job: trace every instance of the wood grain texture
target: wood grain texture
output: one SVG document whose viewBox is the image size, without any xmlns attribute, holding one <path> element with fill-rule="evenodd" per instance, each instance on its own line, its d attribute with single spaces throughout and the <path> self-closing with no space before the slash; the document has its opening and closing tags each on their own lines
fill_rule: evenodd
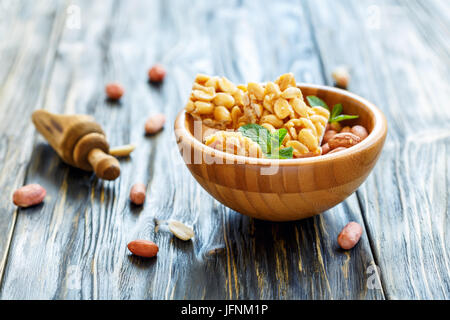
<svg viewBox="0 0 450 320">
<path fill-rule="evenodd" d="M 139 146 L 130 159 L 122 161 L 122 177 L 115 183 L 100 182 L 90 175 L 64 165 L 52 150 L 39 139 L 33 150 L 32 160 L 26 181 L 39 182 L 47 188 L 49 196 L 42 207 L 20 212 L 1 290 L 1 298 L 82 298 L 87 299 L 128 298 L 204 298 L 208 299 L 263 298 L 274 299 L 383 298 L 382 290 L 367 290 L 365 270 L 374 262 L 365 235 L 355 251 L 343 252 L 337 249 L 335 239 L 339 231 L 350 219 L 363 222 L 354 195 L 345 203 L 317 218 L 289 224 L 276 224 L 250 220 L 220 205 L 204 192 L 184 167 L 175 145 L 171 125 L 157 136 L 145 137 L 143 131 L 145 117 L 154 112 L 164 112 L 173 123 L 176 114 L 184 104 L 195 73 L 223 74 L 235 81 L 260 81 L 293 70 L 299 80 L 323 82 L 307 18 L 298 1 L 293 8 L 289 2 L 279 2 L 271 7 L 260 3 L 224 2 L 216 5 L 206 1 L 196 6 L 188 2 L 102 2 L 80 1 L 83 26 L 80 30 L 64 29 L 44 107 L 55 112 L 92 114 L 102 123 L 111 146 L 133 142 Z M 185 243 L 173 238 L 163 227 L 155 233 L 155 219 L 166 220 L 171 218 L 195 225 L 195 241 Z M 158 259 L 144 260 L 129 255 L 125 244 L 136 238 L 152 239 L 160 245 Z M 148 200 L 143 208 L 131 206 L 128 200 L 129 187 L 138 180 L 148 184 Z M 146 83 L 146 70 L 155 62 L 162 62 L 169 70 L 163 86 L 155 87 Z M 120 81 L 127 90 L 120 103 L 112 104 L 104 99 L 103 88 L 106 81 Z"/>
<path fill-rule="evenodd" d="M 13 190 L 22 185 L 29 166 L 29 161 L 33 148 L 34 130 L 29 120 L 33 109 L 38 108 L 42 101 L 54 63 L 53 59 L 62 27 L 65 3 L 56 1 L 35 2 L 15 1 L 1 1 L 0 6 L 0 153 L 0 187 L 2 191 L 0 197 L 0 280 L 3 274 L 9 247 L 17 216 L 16 208 L 11 202 Z"/>
<path fill-rule="evenodd" d="M 104 133 L 100 126 L 92 117 L 82 114 L 73 114 L 65 115 L 53 113 L 40 109 L 32 113 L 32 120 L 37 131 L 43 136 L 65 163 L 86 171 L 94 171 L 97 177 L 106 180 L 115 180 L 120 174 L 120 165 L 117 159 L 109 154 L 109 146 Z"/>
<path fill-rule="evenodd" d="M 331 106 L 341 102 L 345 107 L 343 113 L 360 115 L 357 122 L 369 130 L 370 135 L 360 143 L 340 153 L 300 159 L 278 160 L 244 157 L 210 148 L 203 144 L 205 134 L 198 129 L 203 127 L 189 114 L 183 110 L 178 115 L 175 121 L 175 133 L 183 159 L 192 174 L 202 187 L 217 200 L 229 208 L 253 218 L 272 221 L 292 221 L 311 217 L 321 213 L 339 204 L 356 190 L 365 180 L 376 163 L 382 149 L 387 133 L 386 119 L 377 107 L 361 98 L 346 91 L 324 86 L 301 84 L 298 86 L 304 96 L 317 96 Z"/>
<path fill-rule="evenodd" d="M 448 217 L 449 181 L 448 168 L 450 156 L 450 111 L 445 106 L 450 95 L 449 74 L 449 62 L 448 31 L 450 26 L 449 3 L 445 1 L 379 1 L 375 7 L 371 1 L 347 1 L 341 6 L 332 1 L 308 1 L 317 39 L 327 73 L 338 64 L 347 64 L 352 68 L 353 78 L 350 90 L 370 99 L 382 109 L 387 117 L 390 129 L 385 149 L 375 170 L 357 194 L 377 263 L 380 268 L 384 291 L 388 299 L 448 299 L 450 291 L 450 274 L 448 236 L 450 228 Z M 333 55 L 324 54 L 333 49 Z M 334 18 L 333 24 L 330 18 L 331 12 Z"/>
<path fill-rule="evenodd" d="M 441 41 L 448 29 L 445 1 L 431 1 L 425 9 L 419 1 L 379 2 L 383 10 L 381 30 L 366 22 L 370 1 L 197 1 L 88 1 L 28 3 L 14 0 L 13 10 L 0 23 L 0 34 L 27 34 L 0 42 L 2 62 L 0 69 L 0 159 L 0 185 L 4 191 L 0 219 L 0 248 L 5 266 L 0 291 L 0 299 L 182 299 L 186 298 L 221 299 L 328 299 L 449 298 L 448 212 L 449 112 L 444 106 L 448 95 L 448 46 Z M 317 217 L 293 223 L 271 223 L 247 218 L 219 204 L 198 185 L 185 167 L 176 147 L 172 126 L 177 112 L 184 106 L 195 72 L 225 75 L 235 82 L 264 81 L 291 70 L 299 81 L 331 84 L 330 70 L 337 64 L 351 64 L 353 77 L 351 90 L 379 105 L 388 117 L 390 133 L 379 163 L 362 188 L 343 203 Z M 55 112 L 91 114 L 101 123 L 111 146 L 134 143 L 138 146 L 130 158 L 121 160 L 122 175 L 116 182 L 102 182 L 90 174 L 67 166 L 41 138 L 36 139 L 28 117 L 37 104 Z M 41 183 L 49 192 L 44 204 L 17 213 L 10 202 L 9 191 L 27 182 Z M 348 221 L 357 221 L 365 227 L 361 242 L 351 252 L 337 249 L 336 236 Z M 182 242 L 172 236 L 163 225 L 155 232 L 156 220 L 176 219 L 194 225 L 196 236 L 192 242 Z M 161 249 L 156 259 L 145 260 L 130 255 L 125 247 L 128 242 L 138 238 L 154 240 Z M 144 136 L 144 123 L 147 115 L 163 111 L 169 120 L 165 130 L 154 136 Z M 128 202 L 129 189 L 136 181 L 147 184 L 148 196 L 144 207 L 135 207 Z M 104 85 L 112 80 L 122 83 L 127 90 L 120 103 L 110 103 L 104 97 Z M 155 62 L 163 63 L 168 71 L 164 84 L 156 87 L 147 83 L 147 70 Z M 64 29 L 65 7 L 73 3 L 81 9 L 81 29 Z M 381 274 L 382 287 L 367 285 L 378 283 Z"/>
</svg>

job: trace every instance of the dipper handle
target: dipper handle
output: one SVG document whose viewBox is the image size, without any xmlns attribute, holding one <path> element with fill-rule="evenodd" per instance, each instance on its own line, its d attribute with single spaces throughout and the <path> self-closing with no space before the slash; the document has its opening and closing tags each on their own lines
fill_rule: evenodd
<svg viewBox="0 0 450 320">
<path fill-rule="evenodd" d="M 64 162 L 86 171 L 94 171 L 99 178 L 107 180 L 115 180 L 120 174 L 120 166 L 118 160 L 109 154 L 109 146 L 104 133 L 99 124 L 95 122 L 93 117 L 86 115 L 68 115 L 54 114 L 44 110 L 37 110 L 32 114 L 32 119 L 37 129 L 47 140 Z"/>
<path fill-rule="evenodd" d="M 97 176 L 102 179 L 107 180 L 115 180 L 120 174 L 120 166 L 118 160 L 112 156 L 106 153 L 102 150 L 97 148 L 93 148 L 88 154 L 88 160 L 94 171 Z"/>
</svg>

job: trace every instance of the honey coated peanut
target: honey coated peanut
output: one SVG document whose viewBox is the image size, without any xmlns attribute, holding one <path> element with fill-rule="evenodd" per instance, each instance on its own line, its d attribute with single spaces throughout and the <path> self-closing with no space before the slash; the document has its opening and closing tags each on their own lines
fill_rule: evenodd
<svg viewBox="0 0 450 320">
<path fill-rule="evenodd" d="M 146 192 L 146 188 L 145 184 L 141 183 L 137 183 L 133 185 L 130 191 L 130 201 L 135 204 L 137 205 L 141 205 L 145 202 Z"/>
<path fill-rule="evenodd" d="M 262 151 L 260 146 L 255 142 L 248 138 L 243 136 L 240 132 L 218 131 L 210 135 L 205 138 L 205 145 L 220 151 L 227 152 L 234 154 L 259 158 L 262 157 Z"/>
<path fill-rule="evenodd" d="M 13 203 L 17 206 L 25 208 L 39 204 L 43 201 L 46 195 L 46 191 L 43 187 L 38 184 L 30 184 L 17 189 L 13 194 Z"/>
<path fill-rule="evenodd" d="M 116 83 L 111 83 L 106 85 L 105 90 L 107 97 L 112 100 L 118 100 L 122 97 L 124 93 L 124 89 L 120 84 Z"/>
<path fill-rule="evenodd" d="M 339 245 L 342 249 L 347 250 L 352 249 L 359 241 L 361 237 L 363 230 L 360 224 L 359 224 L 355 222 L 350 222 L 344 227 L 338 236 L 337 241 Z"/>
<path fill-rule="evenodd" d="M 154 134 L 158 132 L 163 129 L 166 119 L 165 115 L 163 114 L 156 114 L 148 118 L 148 119 L 145 124 L 145 130 L 146 134 Z"/>
<path fill-rule="evenodd" d="M 310 107 L 304 102 L 301 90 L 297 87 L 295 79 L 291 72 L 280 76 L 275 81 L 264 84 L 250 82 L 246 85 L 235 85 L 224 77 L 212 77 L 200 74 L 196 76 L 189 99 L 186 105 L 185 109 L 196 121 L 200 121 L 206 126 L 221 130 L 235 130 L 246 124 L 257 124 L 266 128 L 271 132 L 284 128 L 288 131 L 286 137 L 283 141 L 281 147 L 285 147 L 288 141 L 292 141 L 291 145 L 294 149 L 293 156 L 298 157 L 320 155 L 321 151 L 319 144 L 325 131 L 330 114 L 327 109 L 317 106 Z M 237 152 L 245 151 L 239 143 L 234 149 L 229 145 L 225 145 L 231 150 Z M 223 147 L 221 142 L 206 141 L 214 148 Z M 236 136 L 232 139 L 228 134 L 228 141 L 239 140 Z"/>
<path fill-rule="evenodd" d="M 328 144 L 331 150 L 335 149 L 339 147 L 343 147 L 348 148 L 357 144 L 361 141 L 361 138 L 351 133 L 346 132 L 344 133 L 339 133 L 333 136 L 328 142 Z"/>
<path fill-rule="evenodd" d="M 292 73 L 280 75 L 274 82 L 262 84 L 250 82 L 246 85 L 235 85 L 224 77 L 217 77 L 199 74 L 195 78 L 190 97 L 185 109 L 196 121 L 202 121 L 203 125 L 218 130 L 236 131 L 245 124 L 256 124 L 266 128 L 271 134 L 280 129 L 286 129 L 287 133 L 281 144 L 282 148 L 293 147 L 292 156 L 297 158 L 322 155 L 341 151 L 358 143 L 367 137 L 368 133 L 364 127 L 359 125 L 342 127 L 340 121 L 327 122 L 331 119 L 329 109 L 315 105 L 311 107 L 305 103 L 301 90 L 297 87 L 295 79 Z M 204 142 L 211 147 L 231 153 L 246 155 L 248 142 L 242 141 L 242 137 L 219 133 Z M 266 157 L 266 155 L 256 151 L 257 157 Z"/>
<path fill-rule="evenodd" d="M 154 242 L 147 240 L 135 240 L 128 243 L 128 248 L 130 252 L 137 256 L 150 258 L 156 256 L 159 250 L 159 248 Z"/>
</svg>

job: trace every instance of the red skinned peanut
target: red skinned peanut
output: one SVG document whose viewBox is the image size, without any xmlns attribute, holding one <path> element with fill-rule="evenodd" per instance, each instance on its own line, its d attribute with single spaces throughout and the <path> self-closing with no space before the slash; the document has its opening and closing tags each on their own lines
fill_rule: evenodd
<svg viewBox="0 0 450 320">
<path fill-rule="evenodd" d="M 150 81 L 156 83 L 161 82 L 164 80 L 166 73 L 166 72 L 163 66 L 159 64 L 155 64 L 149 71 L 148 74 Z"/>
<path fill-rule="evenodd" d="M 166 119 L 165 115 L 163 114 L 156 114 L 150 117 L 149 117 L 145 124 L 145 130 L 146 134 L 154 134 L 158 132 L 163 129 Z"/>
<path fill-rule="evenodd" d="M 364 126 L 358 125 L 356 125 L 352 127 L 351 132 L 357 136 L 361 138 L 361 140 L 364 140 L 368 135 L 368 133 Z"/>
<path fill-rule="evenodd" d="M 46 195 L 46 191 L 43 187 L 38 184 L 29 184 L 18 189 L 14 192 L 13 196 L 13 200 L 14 204 L 20 207 L 24 208 L 39 204 L 43 201 Z"/>
<path fill-rule="evenodd" d="M 133 185 L 130 191 L 130 201 L 135 204 L 137 205 L 141 205 L 145 202 L 146 192 L 146 186 L 142 183 L 137 183 Z"/>
<path fill-rule="evenodd" d="M 154 242 L 147 240 L 136 240 L 129 242 L 127 247 L 128 247 L 129 251 L 138 256 L 150 258 L 156 256 L 159 250 L 159 248 Z"/>
<path fill-rule="evenodd" d="M 337 240 L 339 245 L 342 249 L 348 250 L 354 247 L 359 241 L 361 237 L 363 231 L 362 226 L 355 222 L 350 222 L 344 227 L 338 236 Z"/>
<path fill-rule="evenodd" d="M 124 89 L 120 84 L 116 83 L 110 83 L 105 87 L 105 91 L 109 99 L 114 100 L 118 100 L 122 97 L 124 93 Z"/>
</svg>

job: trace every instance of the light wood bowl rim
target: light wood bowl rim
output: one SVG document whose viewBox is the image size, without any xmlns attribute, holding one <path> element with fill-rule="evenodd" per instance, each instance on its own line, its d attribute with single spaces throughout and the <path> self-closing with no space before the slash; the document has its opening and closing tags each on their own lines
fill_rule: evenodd
<svg viewBox="0 0 450 320">
<path fill-rule="evenodd" d="M 304 88 L 317 89 L 330 92 L 356 100 L 368 108 L 374 123 L 373 128 L 368 137 L 358 144 L 340 152 L 313 157 L 292 159 L 275 159 L 255 158 L 236 155 L 217 150 L 207 146 L 195 138 L 185 126 L 186 111 L 182 109 L 177 116 L 175 122 L 175 130 L 177 138 L 181 138 L 191 146 L 195 151 L 199 151 L 211 157 L 222 158 L 223 163 L 236 162 L 241 164 L 260 165 L 268 166 L 275 164 L 279 166 L 287 166 L 318 163 L 323 162 L 332 161 L 338 158 L 351 156 L 353 154 L 358 153 L 378 143 L 386 136 L 387 130 L 387 122 L 385 117 L 381 110 L 372 103 L 365 99 L 349 91 L 333 87 L 313 84 L 299 83 L 297 85 L 300 89 Z"/>
</svg>

